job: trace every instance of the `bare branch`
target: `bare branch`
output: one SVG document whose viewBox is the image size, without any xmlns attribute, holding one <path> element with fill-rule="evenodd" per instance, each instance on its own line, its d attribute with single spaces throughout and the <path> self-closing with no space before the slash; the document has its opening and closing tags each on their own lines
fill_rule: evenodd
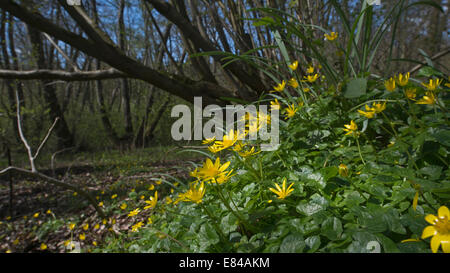
<svg viewBox="0 0 450 273">
<path fill-rule="evenodd" d="M 52 80 L 75 81 L 102 80 L 107 79 L 128 78 L 130 76 L 118 70 L 112 68 L 107 70 L 88 71 L 70 72 L 59 70 L 53 70 L 41 69 L 25 71 L 6 70 L 0 69 L 0 78 L 10 79 L 31 80 L 37 80 L 35 79 L 44 80 Z"/>
</svg>

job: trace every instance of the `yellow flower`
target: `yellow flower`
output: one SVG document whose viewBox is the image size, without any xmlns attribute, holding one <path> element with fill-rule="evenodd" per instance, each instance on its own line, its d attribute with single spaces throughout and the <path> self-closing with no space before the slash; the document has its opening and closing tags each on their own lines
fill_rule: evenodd
<svg viewBox="0 0 450 273">
<path fill-rule="evenodd" d="M 94 229 L 99 229 L 100 227 L 101 226 L 97 223 L 94 227 Z"/>
<path fill-rule="evenodd" d="M 389 80 L 385 81 L 384 85 L 385 85 L 386 90 L 391 91 L 389 92 L 393 92 L 396 88 L 396 85 L 395 80 L 391 77 Z"/>
<path fill-rule="evenodd" d="M 122 203 L 120 206 L 121 209 L 124 210 L 127 208 L 127 204 L 126 203 Z"/>
<path fill-rule="evenodd" d="M 154 184 L 151 184 L 148 188 L 149 191 L 154 190 L 155 187 Z"/>
<path fill-rule="evenodd" d="M 427 90 L 432 91 L 433 91 L 437 88 L 438 88 L 441 82 L 442 82 L 442 78 L 441 80 L 437 79 L 429 79 L 429 83 L 427 84 L 422 83 L 423 86 L 427 88 Z"/>
<path fill-rule="evenodd" d="M 150 199 L 145 201 L 148 205 L 144 207 L 144 210 L 151 209 L 149 208 L 154 208 L 156 206 L 158 198 L 158 191 L 155 191 L 155 193 L 153 197 L 150 197 Z"/>
<path fill-rule="evenodd" d="M 19 239 L 17 238 L 13 241 L 13 245 L 18 245 L 19 243 Z"/>
<path fill-rule="evenodd" d="M 286 113 L 286 118 L 292 118 L 298 110 L 298 107 L 294 107 L 296 106 L 293 104 L 291 105 L 287 105 L 289 106 L 285 109 Z"/>
<path fill-rule="evenodd" d="M 444 253 L 450 253 L 450 213 L 449 209 L 445 206 L 441 206 L 438 210 L 438 216 L 433 215 L 429 213 L 425 218 L 426 221 L 432 225 L 426 227 L 423 231 L 421 238 L 424 239 L 433 236 L 430 243 L 431 249 L 434 254 L 438 251 L 440 245 L 442 245 L 442 249 Z"/>
<path fill-rule="evenodd" d="M 87 231 L 89 228 L 89 224 L 85 224 L 83 227 L 83 230 Z"/>
<path fill-rule="evenodd" d="M 158 186 L 159 185 L 162 183 L 162 180 L 159 180 L 155 182 Z"/>
<path fill-rule="evenodd" d="M 405 94 L 407 98 L 411 100 L 415 100 L 416 96 L 416 89 L 414 88 L 409 88 L 405 90 Z"/>
<path fill-rule="evenodd" d="M 132 232 L 137 232 L 139 229 L 140 228 L 143 226 L 143 222 L 141 221 L 132 226 Z"/>
<path fill-rule="evenodd" d="M 283 79 L 283 81 L 281 83 L 274 87 L 274 90 L 270 91 L 271 92 L 282 92 L 284 90 L 286 83 Z"/>
<path fill-rule="evenodd" d="M 216 139 L 216 137 L 212 137 L 214 138 L 208 138 L 202 141 L 202 144 L 209 144 L 213 143 Z"/>
<path fill-rule="evenodd" d="M 40 249 L 42 250 L 46 250 L 47 249 L 47 245 L 43 243 L 40 245 Z"/>
<path fill-rule="evenodd" d="M 205 179 L 206 181 L 211 180 L 215 180 L 218 176 L 222 175 L 229 166 L 231 162 L 227 162 L 222 165 L 220 164 L 220 160 L 219 156 L 213 164 L 211 160 L 212 159 L 207 158 L 205 162 L 201 168 L 199 168 L 198 173 L 198 177 Z"/>
<path fill-rule="evenodd" d="M 339 175 L 341 175 L 343 177 L 347 177 L 348 175 L 348 169 L 346 165 L 344 164 L 340 164 L 339 167 Z"/>
<path fill-rule="evenodd" d="M 260 153 L 261 151 L 256 152 L 255 149 L 255 147 L 253 147 L 249 150 L 246 150 L 238 152 L 239 155 L 245 158 L 256 154 Z"/>
<path fill-rule="evenodd" d="M 79 239 L 83 241 L 87 238 L 86 237 L 85 233 L 83 233 L 79 235 Z"/>
<path fill-rule="evenodd" d="M 406 86 L 409 80 L 410 74 L 408 71 L 405 75 L 404 75 L 400 73 L 399 74 L 396 79 L 397 84 L 403 87 L 404 86 Z"/>
<path fill-rule="evenodd" d="M 146 196 L 142 195 L 140 197 L 141 200 L 144 200 L 146 198 L 144 197 Z"/>
<path fill-rule="evenodd" d="M 165 200 L 166 200 L 166 204 L 171 204 L 173 201 L 171 197 L 169 196 L 167 196 Z"/>
<path fill-rule="evenodd" d="M 69 229 L 72 230 L 75 228 L 75 224 L 73 223 L 69 223 Z"/>
<path fill-rule="evenodd" d="M 219 146 L 215 144 L 210 146 L 209 145 L 208 150 L 211 151 L 212 153 L 216 153 L 222 150 L 223 149 Z"/>
<path fill-rule="evenodd" d="M 149 217 L 147 222 L 148 224 L 152 224 L 153 222 L 151 218 Z"/>
<path fill-rule="evenodd" d="M 348 135 L 352 134 L 357 131 L 358 128 L 356 123 L 352 120 L 351 120 L 350 124 L 346 124 L 344 125 L 345 127 L 344 131 L 348 132 L 344 135 Z"/>
<path fill-rule="evenodd" d="M 335 40 L 338 36 L 338 33 L 336 32 L 332 32 L 329 34 L 324 34 L 325 38 L 330 41 L 331 41 Z"/>
<path fill-rule="evenodd" d="M 386 109 L 386 102 L 382 103 L 378 103 L 374 102 L 372 105 L 372 108 L 369 109 L 371 109 L 376 113 L 380 113 Z"/>
<path fill-rule="evenodd" d="M 92 242 L 93 246 L 97 246 L 97 242 L 95 241 Z"/>
<path fill-rule="evenodd" d="M 117 196 L 117 194 L 115 194 L 111 196 L 111 199 L 115 199 Z"/>
<path fill-rule="evenodd" d="M 38 212 L 33 215 L 34 218 L 38 218 L 40 213 Z"/>
<path fill-rule="evenodd" d="M 73 196 L 77 196 L 78 194 L 79 193 L 75 192 L 74 191 Z"/>
<path fill-rule="evenodd" d="M 435 101 L 435 96 L 432 91 L 428 91 L 424 97 L 423 95 L 423 98 L 417 101 L 416 104 L 435 104 L 436 100 Z"/>
<path fill-rule="evenodd" d="M 369 119 L 373 118 L 375 114 L 375 112 L 374 111 L 370 111 L 370 110 L 366 112 L 358 109 L 357 111 L 362 115 Z M 366 104 L 366 110 L 368 109 L 372 109 L 370 108 L 369 108 Z"/>
<path fill-rule="evenodd" d="M 297 69 L 298 65 L 298 61 L 294 61 L 291 65 L 288 65 L 289 68 L 295 71 Z"/>
<path fill-rule="evenodd" d="M 288 82 L 289 85 L 294 88 L 297 88 L 299 85 L 296 79 L 295 78 L 291 78 Z"/>
<path fill-rule="evenodd" d="M 48 214 L 52 214 L 52 212 L 49 208 L 46 212 Z"/>
<path fill-rule="evenodd" d="M 309 74 L 310 74 L 314 73 L 314 67 L 310 65 L 309 65 L 306 72 Z"/>
<path fill-rule="evenodd" d="M 240 151 L 247 145 L 245 144 L 241 141 L 237 141 L 237 142 L 233 148 L 233 151 L 239 152 Z"/>
<path fill-rule="evenodd" d="M 198 182 L 194 182 L 190 184 L 190 188 L 184 193 L 180 194 L 176 202 L 183 201 L 189 202 L 193 202 L 198 204 L 201 203 L 206 190 L 205 186 L 203 181 L 199 186 Z"/>
<path fill-rule="evenodd" d="M 294 189 L 292 189 L 292 186 L 295 184 L 293 183 L 292 182 L 286 190 L 286 177 L 283 181 L 281 189 L 280 186 L 274 182 L 276 189 L 272 188 L 269 188 L 269 190 L 275 193 L 275 194 L 279 196 L 276 198 L 282 199 L 286 198 Z"/>
<path fill-rule="evenodd" d="M 320 76 L 316 73 L 317 74 L 304 76 L 305 80 L 303 80 L 310 83 L 314 83 L 318 78 Z"/>
<path fill-rule="evenodd" d="M 230 129 L 229 133 L 224 136 L 222 141 L 216 141 L 216 143 L 215 145 L 222 150 L 226 149 L 233 146 L 240 137 L 241 136 L 239 131 L 235 131 L 232 129 Z"/>
<path fill-rule="evenodd" d="M 134 209 L 136 210 L 131 211 L 128 215 L 129 217 L 133 217 L 137 215 L 141 210 L 138 208 Z"/>
<path fill-rule="evenodd" d="M 303 91 L 305 92 L 309 92 L 310 90 L 310 88 L 304 88 Z"/>
<path fill-rule="evenodd" d="M 271 106 L 271 108 L 276 109 L 280 109 L 280 104 L 278 100 L 276 98 L 275 100 L 270 102 Z"/>
<path fill-rule="evenodd" d="M 220 175 L 214 180 L 210 181 L 213 183 L 223 184 L 224 183 L 228 181 L 231 177 L 235 175 L 236 174 L 232 174 L 233 170 L 232 170 L 228 172 L 225 172 Z"/>
</svg>

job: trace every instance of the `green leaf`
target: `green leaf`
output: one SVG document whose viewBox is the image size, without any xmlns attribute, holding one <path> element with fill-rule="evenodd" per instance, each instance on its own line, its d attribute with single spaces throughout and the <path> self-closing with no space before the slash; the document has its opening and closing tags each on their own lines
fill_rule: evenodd
<svg viewBox="0 0 450 273">
<path fill-rule="evenodd" d="M 341 221 L 337 218 L 336 217 L 332 217 L 325 220 L 322 224 L 322 226 L 321 233 L 329 239 L 333 241 L 339 239 L 343 231 L 342 225 Z"/>
<path fill-rule="evenodd" d="M 365 78 L 353 78 L 347 85 L 347 87 L 344 94 L 344 97 L 349 98 L 357 98 L 365 94 L 366 94 L 367 83 L 367 79 Z"/>
<path fill-rule="evenodd" d="M 297 211 L 307 216 L 310 216 L 318 212 L 326 209 L 328 205 L 328 201 L 323 197 L 316 193 L 316 194 L 312 195 L 310 201 L 307 203 L 300 203 L 296 208 Z"/>
<path fill-rule="evenodd" d="M 237 218 L 231 213 L 230 213 L 223 218 L 222 219 L 221 224 L 221 228 L 225 233 L 229 233 L 235 231 L 237 228 Z"/>
<path fill-rule="evenodd" d="M 289 235 L 284 238 L 281 244 L 279 252 L 282 253 L 301 253 L 305 247 L 306 245 L 302 235 L 298 233 L 294 233 Z"/>
<path fill-rule="evenodd" d="M 264 17 L 252 23 L 256 27 L 268 25 L 273 24 L 275 23 L 274 19 L 270 17 Z"/>
<path fill-rule="evenodd" d="M 315 236 L 308 237 L 305 241 L 306 244 L 309 248 L 308 253 L 312 253 L 319 249 L 321 243 L 320 236 L 315 235 Z"/>
</svg>

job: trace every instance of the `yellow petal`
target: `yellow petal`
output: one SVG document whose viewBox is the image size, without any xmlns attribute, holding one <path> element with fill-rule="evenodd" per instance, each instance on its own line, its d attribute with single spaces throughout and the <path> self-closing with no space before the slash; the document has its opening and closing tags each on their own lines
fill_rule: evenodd
<svg viewBox="0 0 450 273">
<path fill-rule="evenodd" d="M 438 211 L 438 214 L 439 218 L 447 217 L 447 219 L 450 219 L 450 213 L 449 209 L 445 206 L 441 206 Z"/>
<path fill-rule="evenodd" d="M 441 241 L 442 248 L 444 253 L 450 253 L 450 235 L 445 235 L 446 239 L 443 241 Z"/>
<path fill-rule="evenodd" d="M 429 223 L 434 225 L 437 220 L 438 220 L 436 216 L 431 214 L 428 214 L 425 218 L 425 220 Z"/>
<path fill-rule="evenodd" d="M 434 236 L 433 237 L 431 240 L 431 249 L 433 253 L 437 253 L 439 246 L 441 242 L 441 236 L 438 234 Z"/>
<path fill-rule="evenodd" d="M 437 233 L 436 228 L 435 230 L 434 226 L 427 226 L 423 231 L 421 238 L 424 239 L 429 237 L 432 236 L 436 235 Z"/>
<path fill-rule="evenodd" d="M 406 239 L 401 241 L 401 243 L 412 242 L 420 242 L 420 240 L 418 239 L 409 238 L 411 239 Z"/>
<path fill-rule="evenodd" d="M 415 197 L 414 197 L 412 206 L 413 206 L 414 211 L 415 211 L 418 203 L 419 191 L 416 191 Z"/>
</svg>

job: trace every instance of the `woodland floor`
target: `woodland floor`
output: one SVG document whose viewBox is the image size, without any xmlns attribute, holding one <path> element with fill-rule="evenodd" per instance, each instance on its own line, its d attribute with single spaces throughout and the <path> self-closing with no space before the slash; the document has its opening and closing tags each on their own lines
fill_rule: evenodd
<svg viewBox="0 0 450 273">
<path fill-rule="evenodd" d="M 76 222 L 89 223 L 91 227 L 101 220 L 91 205 L 84 199 L 70 191 L 22 176 L 14 175 L 13 180 L 13 206 L 11 212 L 10 205 L 10 190 L 8 181 L 0 180 L 0 253 L 10 250 L 14 252 L 32 252 L 43 251 L 39 248 L 45 237 L 46 251 L 55 252 L 63 252 L 62 242 L 66 241 L 68 237 L 78 238 L 77 230 L 72 233 L 67 226 L 69 222 Z M 138 153 L 129 152 L 125 155 L 118 153 L 112 156 L 113 160 L 96 160 L 89 162 L 75 162 L 59 164 L 55 169 L 39 169 L 42 173 L 53 176 L 86 189 L 99 200 L 117 194 L 117 200 L 126 199 L 130 191 L 135 191 L 136 193 L 154 183 L 156 179 L 163 178 L 162 174 L 185 180 L 189 177 L 188 169 L 192 166 L 191 162 L 200 162 L 201 156 L 197 154 L 186 154 L 176 155 L 171 149 L 150 158 L 141 157 L 142 151 Z M 130 227 L 130 218 L 125 214 L 110 213 L 115 223 L 113 231 L 117 233 Z M 109 233 L 107 224 L 95 230 L 95 238 L 90 237 L 91 241 L 100 241 Z M 169 188 L 163 184 L 157 192 L 163 197 Z M 39 217 L 34 217 L 35 213 L 39 213 Z M 105 210 L 110 209 L 105 206 Z M 47 213 L 48 209 L 52 213 Z"/>
</svg>

